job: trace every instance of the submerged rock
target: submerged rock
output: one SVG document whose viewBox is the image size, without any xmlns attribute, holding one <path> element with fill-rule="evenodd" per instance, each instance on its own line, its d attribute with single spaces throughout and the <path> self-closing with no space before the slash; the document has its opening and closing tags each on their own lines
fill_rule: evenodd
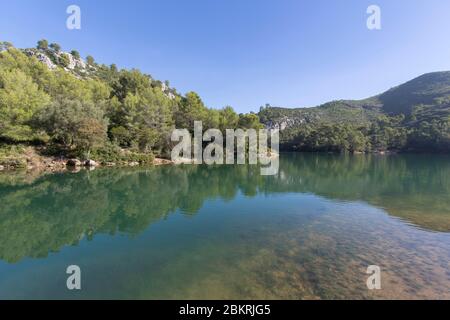
<svg viewBox="0 0 450 320">
<path fill-rule="evenodd" d="M 5 168 L 3 165 L 0 165 L 0 171 L 3 171 Z"/>
</svg>

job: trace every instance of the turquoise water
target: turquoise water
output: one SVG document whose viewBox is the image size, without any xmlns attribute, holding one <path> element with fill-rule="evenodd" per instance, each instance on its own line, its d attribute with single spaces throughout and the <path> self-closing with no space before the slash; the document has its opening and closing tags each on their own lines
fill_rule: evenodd
<svg viewBox="0 0 450 320">
<path fill-rule="evenodd" d="M 450 298 L 450 157 L 419 155 L 371 156 L 347 156 L 300 154 L 281 154 L 279 175 L 264 178 L 256 166 L 170 166 L 145 169 L 100 169 L 75 173 L 44 175 L 1 173 L 0 178 L 0 299 L 95 298 L 150 299 L 379 299 Z M 66 268 L 70 265 L 80 265 L 82 290 L 70 292 L 66 287 Z M 382 290 L 368 290 L 366 269 L 370 264 L 381 267 Z"/>
</svg>

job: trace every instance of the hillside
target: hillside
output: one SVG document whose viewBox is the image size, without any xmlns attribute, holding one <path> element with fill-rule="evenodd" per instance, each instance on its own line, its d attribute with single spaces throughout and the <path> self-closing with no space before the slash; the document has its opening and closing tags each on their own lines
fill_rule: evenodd
<svg viewBox="0 0 450 320">
<path fill-rule="evenodd" d="M 278 128 L 282 130 L 294 126 L 312 122 L 365 124 L 375 120 L 381 115 L 397 115 L 402 114 L 406 116 L 410 116 L 415 112 L 425 109 L 431 113 L 436 113 L 439 115 L 445 115 L 450 102 L 450 71 L 444 72 L 436 72 L 423 75 L 376 96 L 362 100 L 343 100 L 333 101 L 316 107 L 308 108 L 287 108 L 271 107 L 263 108 L 259 113 L 262 122 L 269 126 Z"/>
<path fill-rule="evenodd" d="M 397 87 L 393 88 L 382 94 L 376 97 L 383 109 L 383 112 L 390 114 L 402 114 L 409 115 L 413 113 L 415 108 L 422 106 L 426 106 L 435 109 L 439 109 L 446 105 L 447 107 L 450 102 L 450 71 L 445 72 L 437 72 L 425 74 Z"/>
<path fill-rule="evenodd" d="M 262 108 L 258 114 L 262 123 L 268 127 L 280 129 L 282 133 L 282 145 L 286 150 L 331 151 L 345 150 L 350 151 L 429 151 L 450 152 L 450 135 L 449 129 L 450 115 L 450 71 L 425 74 L 376 96 L 362 100 L 344 100 L 334 101 L 312 108 L 296 108 L 292 109 L 267 106 Z M 359 140 L 357 144 L 351 147 L 351 139 Z M 338 135 L 331 138 L 329 136 Z"/>
<path fill-rule="evenodd" d="M 35 48 L 20 49 L 7 42 L 0 42 L 0 169 L 20 166 L 25 168 L 29 159 L 23 151 L 38 153 L 33 158 L 38 159 L 42 156 L 58 159 L 77 158 L 83 160 L 90 160 L 109 165 L 125 163 L 144 164 L 151 162 L 154 156 L 166 157 L 170 154 L 171 146 L 170 136 L 174 128 L 186 128 L 193 131 L 195 121 L 202 121 L 204 129 L 213 128 L 258 128 L 262 126 L 256 114 L 237 114 L 230 106 L 220 109 L 208 108 L 197 93 L 189 92 L 184 95 L 179 93 L 166 81 L 161 81 L 136 69 L 128 70 L 119 68 L 114 64 L 108 66 L 96 62 L 91 55 L 83 59 L 76 49 L 66 53 L 58 44 L 40 40 Z M 30 151 L 29 146 L 34 147 L 34 151 Z"/>
</svg>

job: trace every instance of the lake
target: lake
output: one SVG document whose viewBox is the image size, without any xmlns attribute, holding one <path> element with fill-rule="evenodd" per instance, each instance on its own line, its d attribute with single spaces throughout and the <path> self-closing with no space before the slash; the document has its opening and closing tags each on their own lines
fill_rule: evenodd
<svg viewBox="0 0 450 320">
<path fill-rule="evenodd" d="M 257 166 L 194 166 L 190 165 L 127 169 L 113 168 L 43 175 L 20 173 L 0 173 L 0 299 L 110 299 L 428 299 L 450 299 L 450 157 L 434 155 L 373 155 L 281 154 L 279 175 L 262 177 Z M 66 267 L 77 264 L 81 269 L 81 290 L 68 291 Z M 370 264 L 381 268 L 381 290 L 369 290 L 365 282 L 370 275 L 365 273 Z"/>
</svg>

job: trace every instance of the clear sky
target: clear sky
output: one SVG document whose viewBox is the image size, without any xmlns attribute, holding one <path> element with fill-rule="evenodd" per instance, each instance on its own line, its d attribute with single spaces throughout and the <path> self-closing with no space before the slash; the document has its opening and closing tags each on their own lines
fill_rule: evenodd
<svg viewBox="0 0 450 320">
<path fill-rule="evenodd" d="M 199 93 L 209 107 L 221 107 L 231 105 L 240 112 L 256 111 L 267 102 L 276 106 L 295 107 L 312 106 L 334 99 L 363 98 L 376 94 L 419 75 L 431 71 L 450 70 L 450 1 L 444 0 L 254 0 L 69 0 L 0 0 L 0 41 L 11 41 L 18 47 L 33 47 L 40 38 L 59 43 L 66 51 L 77 49 L 84 56 L 91 53 L 98 62 L 108 64 L 114 63 L 123 68 L 137 68 L 157 79 L 167 80 L 182 93 L 193 90 Z M 66 7 L 72 3 L 80 6 L 82 14 L 82 30 L 67 30 L 66 25 Z M 367 8 L 372 3 L 381 7 L 382 30 L 371 31 L 366 28 Z"/>
</svg>

